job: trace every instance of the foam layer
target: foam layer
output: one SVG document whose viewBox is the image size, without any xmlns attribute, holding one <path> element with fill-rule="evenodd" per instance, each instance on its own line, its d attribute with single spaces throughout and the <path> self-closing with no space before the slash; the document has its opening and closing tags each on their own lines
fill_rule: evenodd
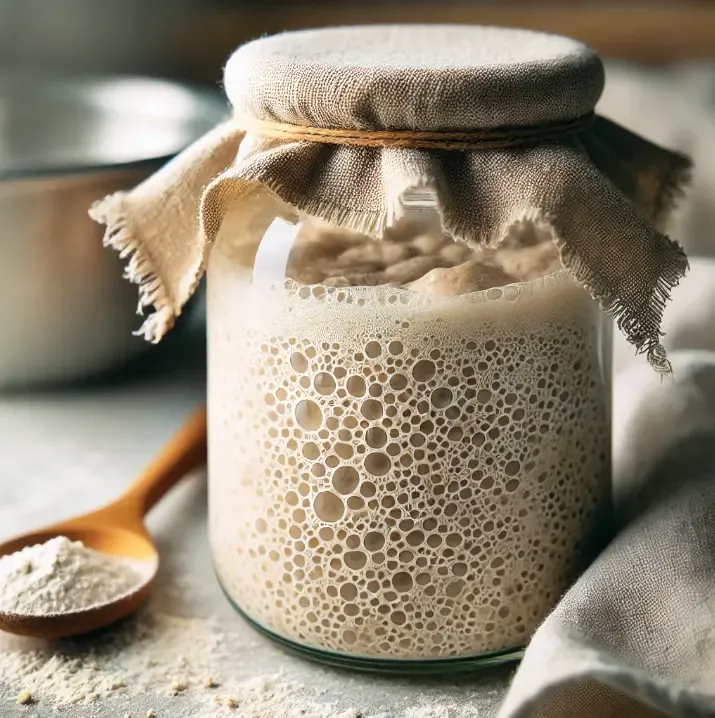
<svg viewBox="0 0 715 718">
<path fill-rule="evenodd" d="M 523 644 L 591 554 L 590 539 L 610 502 L 610 433 L 606 388 L 599 366 L 598 334 L 601 315 L 592 300 L 565 273 L 467 296 L 429 297 L 392 287 L 304 287 L 291 280 L 273 288 L 255 286 L 226 245 L 219 243 L 212 252 L 209 269 L 210 532 L 217 570 L 229 595 L 255 620 L 283 636 L 314 647 L 387 658 L 461 657 Z"/>
</svg>

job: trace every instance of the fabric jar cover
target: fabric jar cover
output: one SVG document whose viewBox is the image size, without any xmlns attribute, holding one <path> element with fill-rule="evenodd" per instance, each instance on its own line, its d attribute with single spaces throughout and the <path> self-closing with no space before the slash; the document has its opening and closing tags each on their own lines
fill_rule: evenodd
<svg viewBox="0 0 715 718">
<path fill-rule="evenodd" d="M 234 111 L 232 118 L 184 152 L 135 190 L 110 196 L 92 208 L 92 217 L 108 225 L 105 242 L 131 257 L 126 274 L 140 285 L 140 307 L 155 306 L 140 332 L 155 342 L 170 328 L 204 273 L 208 251 L 226 215 L 257 189 L 271 192 L 298 212 L 374 236 L 404 215 L 412 192 L 428 190 L 434 195 L 445 232 L 473 246 L 497 245 L 514 223 L 526 219 L 551 228 L 564 266 L 617 321 L 618 327 L 659 372 L 671 369 L 659 337 L 664 304 L 688 266 L 681 247 L 660 231 L 677 193 L 688 178 L 689 160 L 656 146 L 612 122 L 592 114 L 605 82 L 602 61 L 589 47 L 568 38 L 523 30 L 459 25 L 379 25 L 288 32 L 250 42 L 234 52 L 225 69 L 225 89 Z"/>
</svg>

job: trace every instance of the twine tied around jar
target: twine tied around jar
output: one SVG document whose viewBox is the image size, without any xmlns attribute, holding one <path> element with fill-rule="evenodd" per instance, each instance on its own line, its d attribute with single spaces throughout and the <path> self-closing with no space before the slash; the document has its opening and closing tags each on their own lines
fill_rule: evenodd
<svg viewBox="0 0 715 718">
<path fill-rule="evenodd" d="M 504 149 L 525 145 L 543 143 L 576 135 L 586 130 L 594 119 L 596 113 L 590 112 L 573 119 L 536 125 L 520 125 L 460 131 L 380 130 L 364 130 L 317 127 L 270 121 L 246 115 L 237 118 L 237 123 L 247 131 L 266 137 L 286 141 L 306 141 L 318 143 L 350 146 L 461 151 Z"/>
</svg>

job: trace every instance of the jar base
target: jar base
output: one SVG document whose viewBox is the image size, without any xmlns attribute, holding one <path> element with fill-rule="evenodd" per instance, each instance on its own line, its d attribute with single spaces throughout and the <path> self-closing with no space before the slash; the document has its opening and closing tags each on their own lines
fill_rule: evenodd
<svg viewBox="0 0 715 718">
<path fill-rule="evenodd" d="M 475 670 L 489 668 L 512 662 L 520 661 L 524 654 L 524 647 L 512 648 L 470 656 L 446 658 L 408 659 L 381 658 L 347 654 L 303 645 L 274 632 L 257 622 L 238 606 L 225 588 L 217 573 L 217 579 L 224 594 L 231 605 L 251 627 L 271 640 L 289 653 L 329 667 L 386 675 L 415 676 L 437 676 L 471 672 Z"/>
</svg>

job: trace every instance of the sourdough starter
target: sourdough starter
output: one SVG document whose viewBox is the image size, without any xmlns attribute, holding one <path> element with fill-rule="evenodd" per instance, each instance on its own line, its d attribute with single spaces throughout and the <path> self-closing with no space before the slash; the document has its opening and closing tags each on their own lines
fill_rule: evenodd
<svg viewBox="0 0 715 718">
<path fill-rule="evenodd" d="M 209 269 L 210 535 L 219 578 L 237 605 L 256 622 L 282 636 L 312 647 L 372 657 L 410 659 L 470 656 L 522 645 L 591 556 L 592 537 L 609 503 L 610 433 L 607 384 L 599 361 L 602 316 L 592 299 L 563 272 L 460 296 L 394 286 L 328 286 L 354 283 L 338 281 L 309 285 L 288 278 L 278 287 L 257 286 L 224 241 L 212 250 Z"/>
</svg>

